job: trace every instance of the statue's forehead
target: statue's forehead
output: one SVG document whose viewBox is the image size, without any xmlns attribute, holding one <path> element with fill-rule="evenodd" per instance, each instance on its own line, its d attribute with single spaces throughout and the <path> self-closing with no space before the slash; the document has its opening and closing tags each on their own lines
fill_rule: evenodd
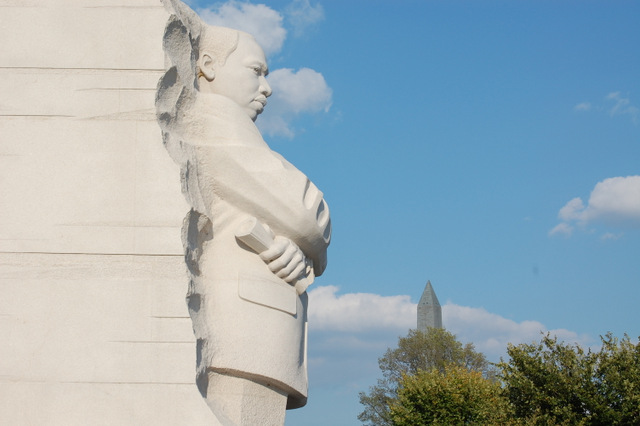
<svg viewBox="0 0 640 426">
<path fill-rule="evenodd" d="M 267 60 L 264 51 L 260 45 L 253 36 L 245 33 L 241 33 L 238 43 L 238 45 L 235 53 L 242 56 L 241 60 L 253 61 L 257 61 L 261 63 L 266 69 L 267 65 Z"/>
<path fill-rule="evenodd" d="M 259 52 L 262 56 L 266 56 L 263 49 L 256 39 L 250 34 L 246 33 L 240 32 L 239 39 L 239 44 L 244 43 L 246 47 L 250 47 L 252 51 Z"/>
</svg>

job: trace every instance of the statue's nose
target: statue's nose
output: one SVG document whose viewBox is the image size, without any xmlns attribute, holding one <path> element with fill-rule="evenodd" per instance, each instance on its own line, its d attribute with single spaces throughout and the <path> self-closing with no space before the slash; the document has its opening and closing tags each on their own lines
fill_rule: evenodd
<svg viewBox="0 0 640 426">
<path fill-rule="evenodd" d="M 267 97 L 268 97 L 272 94 L 272 90 L 265 77 L 261 76 L 260 93 L 261 93 Z"/>
</svg>

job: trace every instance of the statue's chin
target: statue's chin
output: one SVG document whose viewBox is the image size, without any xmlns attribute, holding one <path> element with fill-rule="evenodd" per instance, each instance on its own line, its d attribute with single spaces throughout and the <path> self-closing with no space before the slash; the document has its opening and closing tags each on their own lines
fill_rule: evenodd
<svg viewBox="0 0 640 426">
<path fill-rule="evenodd" d="M 246 108 L 245 109 L 251 119 L 254 123 L 258 116 L 259 115 L 263 112 L 264 108 L 260 102 L 254 101 L 251 106 L 250 106 Z M 254 108 L 253 104 L 257 104 Z"/>
</svg>

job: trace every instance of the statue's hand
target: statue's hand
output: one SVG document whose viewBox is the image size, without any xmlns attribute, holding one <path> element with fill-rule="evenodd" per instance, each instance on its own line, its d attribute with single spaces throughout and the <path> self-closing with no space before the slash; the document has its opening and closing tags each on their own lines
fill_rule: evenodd
<svg viewBox="0 0 640 426">
<path fill-rule="evenodd" d="M 306 259 L 304 254 L 300 248 L 292 241 L 285 237 L 280 236 L 276 236 L 272 245 L 266 250 L 259 254 L 261 258 L 268 266 L 271 271 L 277 276 L 287 282 L 293 284 L 296 280 L 304 277 L 306 273 Z"/>
</svg>

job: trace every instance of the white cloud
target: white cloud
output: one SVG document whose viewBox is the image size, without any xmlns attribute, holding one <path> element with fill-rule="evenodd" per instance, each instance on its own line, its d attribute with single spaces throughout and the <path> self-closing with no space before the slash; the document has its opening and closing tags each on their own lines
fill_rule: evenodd
<svg viewBox="0 0 640 426">
<path fill-rule="evenodd" d="M 637 124 L 640 117 L 640 109 L 632 104 L 629 98 L 622 97 L 621 92 L 612 92 L 607 95 L 606 99 L 614 104 L 609 110 L 610 116 L 623 115 L 629 115 L 632 121 Z"/>
<path fill-rule="evenodd" d="M 567 221 L 579 219 L 582 210 L 584 210 L 584 204 L 580 198 L 574 198 L 568 202 L 565 206 L 561 208 L 558 215 L 561 220 Z"/>
<path fill-rule="evenodd" d="M 570 236 L 573 232 L 573 227 L 569 225 L 566 223 L 561 223 L 552 228 L 549 232 L 549 236 L 551 236 L 559 234 L 567 236 Z"/>
<path fill-rule="evenodd" d="M 589 111 L 591 108 L 591 103 L 589 102 L 583 102 L 574 106 L 574 110 L 579 111 Z"/>
<path fill-rule="evenodd" d="M 410 328 L 416 328 L 417 304 L 411 302 L 408 295 L 384 296 L 368 293 L 356 293 L 338 294 L 339 289 L 335 286 L 320 286 L 311 291 L 309 295 L 309 322 L 312 333 L 323 332 L 329 336 L 321 345 L 356 351 L 371 349 L 380 352 L 377 356 L 381 356 L 385 348 L 397 344 L 395 340 L 383 344 L 374 338 L 368 343 L 361 335 L 375 336 L 385 334 L 397 340 L 390 332 L 395 331 L 395 336 L 406 334 Z M 564 341 L 586 345 L 590 342 L 590 338 L 565 329 L 548 330 L 543 324 L 537 321 L 527 321 L 517 322 L 489 312 L 482 308 L 460 306 L 452 303 L 448 303 L 443 306 L 443 323 L 446 329 L 455 334 L 463 342 L 471 342 L 491 360 L 497 361 L 499 357 L 505 355 L 508 343 L 518 344 L 539 341 L 542 333 L 549 332 Z"/>
<path fill-rule="evenodd" d="M 587 111 L 607 111 L 610 117 L 619 116 L 628 116 L 634 124 L 638 124 L 640 121 L 640 108 L 633 105 L 629 97 L 625 97 L 618 91 L 616 92 L 611 92 L 604 97 L 604 103 L 598 102 L 595 106 L 590 102 L 583 102 L 579 103 L 574 106 L 574 111 L 586 112 Z"/>
<path fill-rule="evenodd" d="M 416 327 L 417 307 L 407 295 L 385 296 L 368 293 L 352 293 L 340 294 L 337 286 L 318 286 L 309 293 L 309 370 L 310 380 L 317 392 L 321 389 L 331 394 L 342 393 L 357 405 L 357 391 L 366 391 L 381 375 L 377 361 L 388 348 L 396 348 L 399 337 L 406 336 L 409 330 Z M 592 343 L 588 336 L 582 336 L 566 329 L 548 330 L 542 323 L 535 321 L 517 322 L 489 312 L 481 308 L 466 307 L 448 303 L 443 306 L 443 323 L 447 330 L 455 334 L 462 343 L 470 342 L 492 362 L 498 362 L 502 356 L 506 358 L 507 343 L 529 343 L 541 340 L 541 333 L 549 332 L 567 343 L 578 343 L 586 347 Z"/>
<path fill-rule="evenodd" d="M 367 293 L 352 293 L 337 295 L 338 287 L 334 286 L 324 286 L 313 289 L 309 294 L 310 301 L 309 312 L 309 319 L 310 327 L 315 330 L 329 330 L 355 332 L 363 332 L 384 329 L 395 329 L 399 330 L 412 328 L 416 327 L 416 304 L 412 303 L 409 296 L 405 295 L 395 296 L 383 296 Z"/>
<path fill-rule="evenodd" d="M 269 77 L 269 82 L 274 90 L 274 97 L 279 100 L 286 109 L 296 114 L 303 112 L 314 112 L 323 111 L 328 112 L 331 105 L 332 92 L 326 83 L 322 74 L 308 68 L 303 68 L 296 72 L 291 69 L 285 68 L 274 71 Z"/>
<path fill-rule="evenodd" d="M 204 21 L 211 25 L 223 26 L 243 31 L 252 34 L 264 50 L 266 55 L 269 56 L 280 51 L 286 38 L 287 32 L 283 26 L 283 18 L 280 13 L 263 4 L 255 5 L 250 3 L 231 0 L 225 3 L 218 4 L 206 9 L 199 9 L 198 12 Z"/>
<path fill-rule="evenodd" d="M 296 116 L 305 113 L 329 112 L 332 101 L 332 90 L 327 84 L 322 74 L 308 68 L 303 68 L 295 72 L 291 69 L 285 68 L 273 71 L 269 76 L 268 80 L 274 94 L 269 98 L 268 105 L 257 124 L 263 132 L 272 136 L 280 135 L 292 138 L 295 132 L 290 124 Z"/>
<path fill-rule="evenodd" d="M 601 237 L 602 240 L 616 240 L 622 237 L 623 233 L 619 233 L 615 234 L 610 232 L 605 232 Z"/>
<path fill-rule="evenodd" d="M 319 3 L 314 6 L 310 4 L 309 0 L 293 0 L 291 4 L 285 9 L 286 17 L 293 27 L 294 35 L 301 36 L 308 27 L 324 19 L 324 11 L 322 7 Z"/>
<path fill-rule="evenodd" d="M 563 222 L 550 231 L 550 235 L 561 233 L 569 234 L 572 228 L 570 224 L 575 223 L 581 226 L 593 223 L 604 223 L 608 225 L 640 227 L 640 176 L 629 176 L 627 177 L 615 177 L 606 179 L 596 184 L 590 195 L 589 201 L 586 207 L 580 198 L 574 198 L 561 208 L 558 215 Z M 611 240 L 611 236 L 602 237 Z"/>
<path fill-rule="evenodd" d="M 596 185 L 590 196 L 589 203 L 584 212 L 584 218 L 589 221 L 597 219 L 602 219 L 614 221 L 630 221 L 640 225 L 640 176 L 629 176 L 627 177 L 617 177 L 606 179 Z"/>
<path fill-rule="evenodd" d="M 586 346 L 592 341 L 588 336 L 581 336 L 574 332 L 564 329 L 549 330 L 541 323 L 537 321 L 529 321 L 517 322 L 486 311 L 486 309 L 461 306 L 450 303 L 443 306 L 443 322 L 448 330 L 457 335 L 460 340 L 473 342 L 477 350 L 484 353 L 491 359 L 502 356 L 506 353 L 507 344 L 529 343 L 540 340 L 541 334 L 549 332 L 560 340 L 569 343 L 576 343 Z"/>
</svg>

